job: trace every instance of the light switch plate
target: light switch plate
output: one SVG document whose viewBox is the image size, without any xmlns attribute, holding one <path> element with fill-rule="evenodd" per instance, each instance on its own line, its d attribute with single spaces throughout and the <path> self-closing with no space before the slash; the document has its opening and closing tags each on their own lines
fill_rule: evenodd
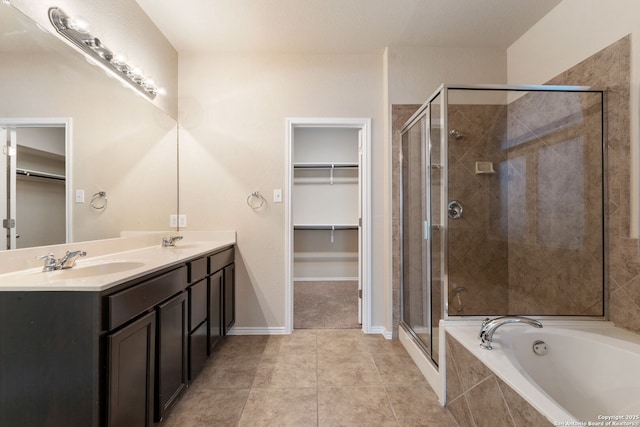
<svg viewBox="0 0 640 427">
<path fill-rule="evenodd" d="M 171 214 L 170 216 L 169 227 L 176 228 L 178 227 L 178 216 L 174 214 Z"/>
<path fill-rule="evenodd" d="M 84 192 L 84 190 L 78 189 L 75 192 L 75 202 L 78 203 L 84 203 L 85 199 Z"/>
<path fill-rule="evenodd" d="M 282 190 L 280 189 L 274 189 L 273 192 L 273 202 L 276 203 L 282 203 Z"/>
<path fill-rule="evenodd" d="M 187 226 L 187 215 L 185 214 L 182 214 L 178 215 L 178 227 L 181 228 L 186 228 Z"/>
</svg>

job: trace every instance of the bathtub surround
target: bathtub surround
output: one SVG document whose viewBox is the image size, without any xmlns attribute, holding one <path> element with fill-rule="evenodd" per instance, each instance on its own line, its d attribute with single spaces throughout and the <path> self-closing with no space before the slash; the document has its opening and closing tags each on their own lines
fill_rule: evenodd
<svg viewBox="0 0 640 427">
<path fill-rule="evenodd" d="M 495 333 L 493 350 L 486 350 L 478 346 L 478 326 L 475 321 L 444 321 L 447 346 L 447 405 L 461 426 L 470 425 L 480 426 L 517 425 L 546 426 L 550 421 L 556 425 L 594 425 L 608 415 L 638 416 L 640 405 L 638 394 L 640 374 L 635 368 L 640 357 L 640 336 L 615 326 L 611 321 L 545 321 L 542 329 L 513 324 L 502 327 Z M 476 424 L 470 424 L 469 419 L 473 419 Z M 633 417 L 628 422 L 634 423 Z"/>
<path fill-rule="evenodd" d="M 507 384 L 499 378 L 487 367 L 447 332 L 446 337 L 446 360 L 447 368 L 446 389 L 447 407 L 456 420 L 460 427 L 530 426 L 541 427 L 549 427 L 553 425 Z"/>
</svg>

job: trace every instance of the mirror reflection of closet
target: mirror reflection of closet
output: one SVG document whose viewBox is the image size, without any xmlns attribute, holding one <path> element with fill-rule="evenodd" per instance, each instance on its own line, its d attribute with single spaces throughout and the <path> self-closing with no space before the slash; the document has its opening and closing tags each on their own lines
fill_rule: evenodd
<svg viewBox="0 0 640 427">
<path fill-rule="evenodd" d="M 66 174 L 66 129 L 64 125 L 56 125 L 32 123 L 26 125 L 2 127 L 3 150 L 0 162 L 1 174 L 0 185 L 7 190 L 7 197 L 3 200 L 0 209 L 3 214 L 2 218 L 5 231 L 2 235 L 0 244 L 3 250 L 65 243 L 67 239 Z"/>
</svg>

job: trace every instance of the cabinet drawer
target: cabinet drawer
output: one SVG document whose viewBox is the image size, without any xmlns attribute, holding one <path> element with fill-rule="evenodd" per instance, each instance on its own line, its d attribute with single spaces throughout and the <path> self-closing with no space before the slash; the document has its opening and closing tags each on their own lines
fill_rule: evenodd
<svg viewBox="0 0 640 427">
<path fill-rule="evenodd" d="M 108 297 L 108 329 L 111 330 L 116 328 L 142 313 L 152 308 L 173 295 L 181 291 L 186 287 L 187 279 L 187 267 L 181 267 L 177 269 L 157 277 L 133 286 L 130 288 L 115 294 Z"/>
<path fill-rule="evenodd" d="M 207 268 L 207 257 L 203 257 L 192 261 L 188 264 L 189 268 L 189 283 L 194 283 L 206 277 L 208 273 Z"/>
<path fill-rule="evenodd" d="M 230 248 L 228 249 L 210 256 L 209 257 L 209 273 L 212 274 L 230 264 L 234 262 L 234 248 Z"/>
<path fill-rule="evenodd" d="M 193 331 L 199 324 L 206 320 L 207 314 L 207 280 L 204 279 L 189 288 L 189 331 Z"/>
</svg>

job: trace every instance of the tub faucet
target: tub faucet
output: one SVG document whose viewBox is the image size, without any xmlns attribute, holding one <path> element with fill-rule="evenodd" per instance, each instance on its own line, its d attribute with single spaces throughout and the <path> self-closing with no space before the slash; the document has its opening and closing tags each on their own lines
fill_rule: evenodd
<svg viewBox="0 0 640 427">
<path fill-rule="evenodd" d="M 162 240 L 162 247 L 174 247 L 176 241 L 183 239 L 183 236 L 172 236 L 168 237 L 163 237 Z"/>
<path fill-rule="evenodd" d="M 483 320 L 478 338 L 482 341 L 480 345 L 483 349 L 492 350 L 492 341 L 493 335 L 496 329 L 505 324 L 514 323 L 521 323 L 530 325 L 537 328 L 542 328 L 543 326 L 539 321 L 525 317 L 519 316 L 504 316 L 491 319 L 487 318 Z"/>
</svg>

